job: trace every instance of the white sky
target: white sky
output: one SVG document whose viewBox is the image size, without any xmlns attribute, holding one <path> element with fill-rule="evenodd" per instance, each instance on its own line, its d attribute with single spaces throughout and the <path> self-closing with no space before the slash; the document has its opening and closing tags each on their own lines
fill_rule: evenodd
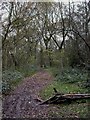
<svg viewBox="0 0 90 120">
<path fill-rule="evenodd" d="M 71 2 L 75 2 L 82 1 L 86 1 L 84 0 L 54 0 L 57 1 L 61 1 L 67 3 L 70 1 Z M 88 1 L 90 0 L 85 0 Z"/>
<path fill-rule="evenodd" d="M 69 1 L 72 2 L 85 1 L 85 0 L 0 0 L 0 2 L 11 2 L 9 1 L 18 2 L 30 2 L 28 1 L 35 2 L 51 2 L 49 1 L 61 2 L 61 1 L 65 3 L 68 3 Z M 90 0 L 86 0 L 88 2 Z"/>
</svg>

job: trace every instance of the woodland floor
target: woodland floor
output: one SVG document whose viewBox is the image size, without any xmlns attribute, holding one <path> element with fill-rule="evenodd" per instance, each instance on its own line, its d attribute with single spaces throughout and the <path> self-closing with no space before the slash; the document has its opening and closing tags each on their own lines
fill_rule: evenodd
<svg viewBox="0 0 90 120">
<path fill-rule="evenodd" d="M 25 79 L 22 83 L 18 85 L 14 91 L 13 91 L 8 95 L 3 97 L 2 107 L 3 109 L 3 118 L 34 118 L 38 117 L 40 118 L 45 117 L 43 118 L 48 117 L 48 110 L 49 106 L 47 105 L 38 105 L 39 103 L 40 102 L 35 99 L 40 98 L 39 93 L 40 89 L 41 90 L 49 84 L 51 83 L 53 78 L 48 72 L 44 71 L 41 71 L 35 74 L 31 77 L 25 78 Z"/>
<path fill-rule="evenodd" d="M 80 116 L 78 111 L 77 113 L 71 108 L 75 108 L 75 111 L 78 108 L 82 108 L 82 110 L 88 106 L 87 103 L 76 104 L 70 105 L 56 105 L 58 106 L 52 105 L 39 105 L 40 101 L 36 100 L 39 98 L 40 98 L 40 91 L 44 89 L 47 86 L 51 84 L 52 84 L 53 80 L 53 76 L 51 74 L 46 71 L 43 70 L 38 72 L 31 77 L 28 77 L 23 80 L 13 91 L 11 91 L 9 95 L 5 96 L 3 96 L 2 105 L 3 111 L 2 109 L 3 114 L 2 118 L 43 118 L 62 117 L 60 118 L 69 117 L 74 117 L 78 118 Z"/>
</svg>

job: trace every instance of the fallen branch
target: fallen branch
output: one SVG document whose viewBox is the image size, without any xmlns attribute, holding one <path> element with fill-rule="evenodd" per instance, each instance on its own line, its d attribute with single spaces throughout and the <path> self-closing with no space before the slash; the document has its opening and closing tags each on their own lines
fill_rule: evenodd
<svg viewBox="0 0 90 120">
<path fill-rule="evenodd" d="M 54 90 L 56 94 L 52 97 L 51 97 L 43 102 L 40 103 L 40 105 L 45 104 L 55 104 L 66 103 L 70 103 L 77 100 L 88 99 L 90 99 L 90 94 L 62 94 L 55 91 L 57 91 L 55 88 Z"/>
</svg>

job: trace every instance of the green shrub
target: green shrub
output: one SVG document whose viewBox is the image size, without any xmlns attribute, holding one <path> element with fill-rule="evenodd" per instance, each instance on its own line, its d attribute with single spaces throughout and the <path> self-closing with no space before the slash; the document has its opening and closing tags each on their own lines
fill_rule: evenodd
<svg viewBox="0 0 90 120">
<path fill-rule="evenodd" d="M 13 71 L 9 70 L 5 70 L 4 72 L 3 70 L 2 77 L 2 93 L 5 93 L 10 91 L 12 87 L 12 83 L 16 81 L 17 82 L 20 80 L 22 80 L 24 76 L 18 71 L 13 70 L 15 71 L 11 70 Z"/>
<path fill-rule="evenodd" d="M 33 65 L 25 65 L 23 66 L 22 66 L 16 70 L 11 69 L 3 71 L 2 78 L 2 93 L 4 93 L 4 94 L 8 92 L 14 87 L 21 81 L 22 81 L 24 77 L 30 76 L 34 74 L 38 69 L 37 66 Z"/>
<path fill-rule="evenodd" d="M 36 72 L 37 70 L 38 72 L 38 67 L 36 65 L 32 65 L 26 64 L 28 65 L 23 66 L 22 65 L 19 69 L 20 72 L 24 74 L 24 77 L 30 76 Z"/>
<path fill-rule="evenodd" d="M 55 80 L 64 82 L 68 83 L 81 82 L 86 81 L 88 77 L 88 75 L 87 71 L 78 69 L 79 68 L 68 68 L 61 70 L 56 68 L 52 68 L 52 72 L 55 77 Z"/>
<path fill-rule="evenodd" d="M 60 74 L 61 70 L 58 68 L 52 67 L 54 68 L 49 68 L 49 69 L 52 73 L 54 77 L 55 77 Z"/>
</svg>

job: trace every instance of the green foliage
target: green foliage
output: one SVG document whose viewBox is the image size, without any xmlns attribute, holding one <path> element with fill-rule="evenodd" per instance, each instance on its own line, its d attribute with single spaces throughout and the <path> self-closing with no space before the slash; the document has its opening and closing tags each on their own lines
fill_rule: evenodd
<svg viewBox="0 0 90 120">
<path fill-rule="evenodd" d="M 52 70 L 54 77 L 55 75 L 55 80 L 60 81 L 67 83 L 81 82 L 86 81 L 88 77 L 88 75 L 87 71 L 76 68 L 65 68 L 61 70 L 59 69 L 53 68 Z"/>
<path fill-rule="evenodd" d="M 21 67 L 17 69 L 19 70 L 15 70 L 11 69 L 3 71 L 2 78 L 2 93 L 5 93 L 3 94 L 8 93 L 9 93 L 9 91 L 19 84 L 23 79 L 25 77 L 33 75 L 38 69 L 35 65 L 26 65 L 25 66 L 21 66 Z"/>
<path fill-rule="evenodd" d="M 21 66 L 19 69 L 20 72 L 24 74 L 24 77 L 30 76 L 34 74 L 35 72 L 39 70 L 39 68 L 35 65 L 28 64 Z"/>
<path fill-rule="evenodd" d="M 44 100 L 45 99 L 46 99 L 53 95 L 53 92 L 54 94 L 53 88 L 55 88 L 61 93 L 66 93 L 64 94 L 69 93 L 85 93 L 89 91 L 86 89 L 80 88 L 78 85 L 74 84 L 64 83 L 59 81 L 55 81 L 50 85 L 49 85 L 44 89 L 41 91 L 40 90 L 40 94 Z"/>
<path fill-rule="evenodd" d="M 10 71 L 12 70 L 5 70 L 4 72 L 3 70 L 2 77 L 2 93 L 5 93 L 10 91 L 13 86 L 14 83 L 16 82 L 17 83 L 22 80 L 24 76 L 23 77 L 23 73 L 22 75 L 19 71 L 14 70 Z"/>
<path fill-rule="evenodd" d="M 41 91 L 41 96 L 45 99 L 49 97 L 53 94 L 54 90 L 53 92 L 53 88 L 56 88 L 59 92 L 64 93 L 87 93 L 88 91 L 89 90 L 83 87 L 83 86 L 86 81 L 87 81 L 88 75 L 87 71 L 78 69 L 79 68 L 70 68 L 72 67 L 60 69 L 61 68 L 54 68 L 56 67 L 47 69 L 48 72 L 52 73 L 52 74 L 55 78 L 54 77 L 54 82 L 50 85 L 45 88 L 45 89 Z"/>
<path fill-rule="evenodd" d="M 87 79 L 87 71 L 83 70 L 79 70 L 78 68 L 68 68 L 61 70 L 63 69 L 54 68 L 50 68 L 46 70 L 51 73 L 52 73 L 55 78 L 56 79 L 52 82 L 53 83 L 47 86 L 47 87 L 40 91 L 40 95 L 43 100 L 45 100 L 52 96 L 53 96 L 54 92 L 53 88 L 56 88 L 58 92 L 65 94 L 68 93 L 88 93 L 88 89 L 84 88 L 78 85 L 80 84 L 77 83 L 84 83 L 81 81 L 86 81 Z M 87 117 L 88 113 L 88 101 L 86 100 L 82 100 L 83 103 L 80 102 L 82 101 L 78 101 L 71 103 L 73 104 L 63 104 L 57 105 L 55 106 L 54 104 L 54 110 L 52 107 L 51 110 L 49 110 L 49 113 L 51 117 L 61 117 L 59 118 L 65 117 L 63 118 L 72 117 Z"/>
</svg>

